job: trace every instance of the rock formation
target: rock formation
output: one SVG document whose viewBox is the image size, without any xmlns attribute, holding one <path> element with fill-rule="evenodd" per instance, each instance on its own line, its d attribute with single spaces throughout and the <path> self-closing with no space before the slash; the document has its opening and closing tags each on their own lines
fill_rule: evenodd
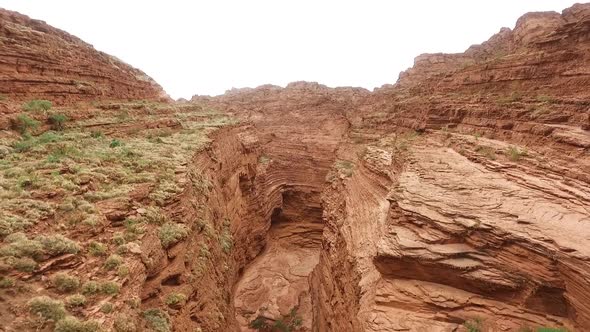
<svg viewBox="0 0 590 332">
<path fill-rule="evenodd" d="M 160 100 L 168 98 L 160 86 L 152 79 L 140 70 L 134 68 L 112 56 L 95 50 L 92 46 L 65 32 L 48 25 L 44 21 L 35 20 L 21 14 L 0 8 L 0 94 L 12 100 L 25 101 L 31 99 L 47 99 L 57 104 L 65 104 L 77 101 L 126 100 Z"/>
<path fill-rule="evenodd" d="M 590 5 L 577 5 L 558 13 L 533 13 L 524 15 L 513 30 L 505 28 L 482 45 L 471 46 L 464 54 L 433 54 L 417 56 L 414 67 L 401 74 L 398 82 L 372 92 L 358 88 L 328 88 L 317 83 L 295 82 L 284 88 L 269 85 L 231 91 L 219 97 L 196 96 L 180 104 L 107 103 L 82 111 L 64 108 L 75 121 L 66 132 L 88 127 L 127 142 L 94 143 L 100 162 L 73 154 L 57 173 L 77 181 L 72 192 L 46 190 L 15 170 L 4 173 L 6 184 L 18 183 L 26 194 L 0 193 L 14 204 L 5 206 L 14 218 L 4 222 L 34 234 L 58 229 L 81 244 L 80 254 L 35 258 L 40 265 L 23 273 L 14 262 L 26 253 L 17 250 L 18 236 L 6 235 L 0 251 L 9 278 L 32 281 L 42 296 L 64 297 L 47 283 L 60 270 L 84 279 L 112 279 L 122 286 L 120 294 L 95 298 L 83 309 L 72 311 L 79 319 L 96 320 L 117 331 L 152 329 L 160 331 L 277 331 L 500 331 L 535 331 L 542 326 L 580 332 L 590 329 L 590 232 L 584 223 L 590 222 L 590 107 L 589 94 Z M 0 312 L 11 319 L 7 330 L 34 329 L 25 301 L 34 295 L 25 290 L 1 295 Z M 89 235 L 74 228 L 51 226 L 57 216 L 71 217 L 64 203 L 84 207 L 86 213 L 102 220 Z M 29 216 L 15 206 L 46 198 L 57 211 L 36 224 L 17 225 L 12 220 Z M 112 259 L 90 254 L 97 251 L 95 242 L 108 243 L 106 251 L 120 251 L 130 274 L 103 271 Z M 41 153 L 34 149 L 23 157 L 6 158 L 24 163 Z M 117 313 L 106 312 L 100 305 L 107 300 L 116 305 Z M 107 158 L 102 149 L 115 149 L 120 159 Z M 113 245 L 116 234 L 123 234 L 124 249 Z M 23 144 L 0 149 L 9 156 Z M 34 174 L 43 179 L 52 171 L 44 169 Z M 93 118 L 99 111 L 111 120 Z M 123 189 L 124 195 L 107 194 Z"/>
</svg>

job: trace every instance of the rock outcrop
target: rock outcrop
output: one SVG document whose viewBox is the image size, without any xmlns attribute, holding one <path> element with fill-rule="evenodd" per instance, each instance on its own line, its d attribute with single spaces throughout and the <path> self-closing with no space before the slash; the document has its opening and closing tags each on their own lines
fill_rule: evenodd
<svg viewBox="0 0 590 332">
<path fill-rule="evenodd" d="M 11 11 L 0 8 L 0 93 L 7 99 L 20 102 L 31 99 L 46 99 L 58 104 L 69 104 L 80 101 L 123 100 L 161 100 L 168 99 L 167 95 L 157 83 L 143 72 L 134 68 L 112 56 L 96 50 L 90 45 L 63 31 L 50 26 L 45 23 Z"/>
</svg>

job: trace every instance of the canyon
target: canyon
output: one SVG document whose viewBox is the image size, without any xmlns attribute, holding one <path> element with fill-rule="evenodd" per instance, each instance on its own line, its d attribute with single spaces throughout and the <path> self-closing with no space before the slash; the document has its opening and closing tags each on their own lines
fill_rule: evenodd
<svg viewBox="0 0 590 332">
<path fill-rule="evenodd" d="M 217 97 L 195 95 L 190 101 L 171 101 L 162 88 L 144 73 L 43 22 L 0 8 L 0 199 L 0 276 L 0 313 L 4 331 L 144 331 L 584 331 L 590 328 L 590 232 L 584 223 L 590 219 L 590 4 L 577 4 L 561 12 L 529 13 L 519 18 L 514 29 L 503 28 L 488 40 L 459 54 L 424 54 L 392 84 L 370 91 L 358 87 L 329 88 L 318 83 L 294 82 L 283 88 L 271 85 L 231 90 Z M 33 100 L 52 101 L 45 109 L 24 110 Z M 56 126 L 57 114 L 68 120 Z M 86 300 L 74 306 L 75 296 Z M 58 280 L 72 280 L 68 288 Z"/>
</svg>

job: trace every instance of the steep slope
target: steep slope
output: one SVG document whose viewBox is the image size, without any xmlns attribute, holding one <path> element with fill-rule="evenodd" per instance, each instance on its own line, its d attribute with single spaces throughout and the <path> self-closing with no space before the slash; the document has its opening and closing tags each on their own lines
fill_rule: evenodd
<svg viewBox="0 0 590 332">
<path fill-rule="evenodd" d="M 133 99 L 160 100 L 167 98 L 166 94 L 158 84 L 147 75 L 112 56 L 95 50 L 92 46 L 65 32 L 47 25 L 44 21 L 35 20 L 21 14 L 0 8 L 0 92 L 4 99 L 21 102 L 31 99 L 47 99 L 60 105 L 80 101 L 117 100 L 129 100 Z"/>
</svg>

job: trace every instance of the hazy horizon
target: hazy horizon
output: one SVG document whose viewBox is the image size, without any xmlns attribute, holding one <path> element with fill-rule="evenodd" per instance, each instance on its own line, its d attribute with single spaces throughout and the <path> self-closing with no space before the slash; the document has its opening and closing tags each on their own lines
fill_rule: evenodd
<svg viewBox="0 0 590 332">
<path fill-rule="evenodd" d="M 250 2 L 224 1 L 191 3 L 180 1 L 119 1 L 107 0 L 97 3 L 32 0 L 0 0 L 0 7 L 18 12 L 43 21 L 80 38 L 97 49 L 115 56 L 146 73 L 159 83 L 174 98 L 189 98 L 193 95 L 219 95 L 232 88 L 254 87 L 265 84 L 284 86 L 293 81 L 315 81 L 328 86 L 355 86 L 370 89 L 395 82 L 400 72 L 412 66 L 415 57 L 423 53 L 457 53 L 486 40 L 503 27 L 513 28 L 518 18 L 529 11 L 561 11 L 577 2 L 562 0 L 519 1 L 506 2 L 458 1 L 447 3 L 426 0 L 403 3 L 384 1 L 254 1 Z"/>
</svg>

